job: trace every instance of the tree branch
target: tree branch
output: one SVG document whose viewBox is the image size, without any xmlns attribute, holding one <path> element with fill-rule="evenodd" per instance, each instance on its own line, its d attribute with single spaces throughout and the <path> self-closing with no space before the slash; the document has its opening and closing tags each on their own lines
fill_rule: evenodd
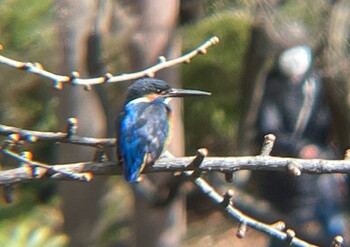
<svg viewBox="0 0 350 247">
<path fill-rule="evenodd" d="M 60 89 L 63 87 L 63 83 L 68 83 L 68 84 L 84 86 L 88 88 L 93 85 L 101 84 L 106 83 L 112 83 L 136 79 L 144 77 L 154 77 L 155 73 L 160 70 L 166 68 L 182 63 L 188 63 L 191 59 L 199 54 L 205 54 L 208 48 L 218 43 L 220 38 L 214 36 L 192 51 L 180 57 L 173 59 L 167 61 L 163 56 L 159 57 L 159 63 L 153 66 L 141 71 L 127 74 L 127 73 L 115 76 L 110 73 L 106 73 L 104 76 L 95 78 L 81 79 L 79 73 L 74 71 L 68 76 L 62 75 L 58 75 L 51 72 L 45 70 L 41 64 L 39 63 L 22 62 L 11 59 L 4 56 L 0 55 L 0 63 L 36 74 L 42 77 L 52 80 L 56 89 Z"/>
<path fill-rule="evenodd" d="M 232 205 L 233 193 L 231 189 L 227 191 L 224 196 L 220 195 L 205 179 L 201 178 L 198 171 L 207 153 L 207 149 L 199 149 L 196 157 L 192 161 L 190 165 L 194 166 L 195 170 L 191 172 L 186 170 L 183 174 L 187 177 L 205 194 L 215 203 L 232 219 L 239 220 L 240 225 L 235 235 L 239 238 L 244 238 L 248 226 L 286 242 L 291 246 L 308 247 L 312 247 L 316 246 L 296 237 L 294 230 L 288 228 L 284 233 L 285 224 L 280 221 L 271 225 L 258 221 L 246 215 Z M 343 239 L 341 236 L 336 236 L 330 246 L 341 246 Z M 270 135 L 265 138 L 268 142 L 265 141 L 264 145 L 270 145 L 272 148 L 270 140 L 275 140 Z"/>
<path fill-rule="evenodd" d="M 197 168 L 190 164 L 194 157 L 163 158 L 159 159 L 154 165 L 145 168 L 144 173 L 169 172 L 173 172 L 197 170 L 199 173 L 213 171 L 224 173 L 229 172 L 235 172 L 241 170 L 265 170 L 272 171 L 289 172 L 290 163 L 296 165 L 303 173 L 314 174 L 345 173 L 350 173 L 350 161 L 346 160 L 299 159 L 295 158 L 277 157 L 266 157 L 258 155 L 259 156 L 225 157 L 209 157 L 205 158 L 201 165 Z M 50 171 L 58 173 L 68 171 L 75 173 L 89 172 L 94 175 L 120 175 L 121 171 L 118 163 L 106 160 L 107 161 L 93 161 L 63 164 L 46 165 L 55 169 Z M 0 185 L 9 184 L 28 181 L 43 178 L 34 176 L 23 166 L 18 168 L 0 171 Z M 18 162 L 27 163 L 32 163 L 24 158 L 18 159 L 12 155 Z M 56 174 L 52 179 L 67 179 Z M 34 166 L 42 167 L 39 162 L 35 162 Z M 16 173 L 22 178 L 20 179 L 14 179 Z"/>
<path fill-rule="evenodd" d="M 211 199 L 231 218 L 237 219 L 240 223 L 236 236 L 240 238 L 244 237 L 247 227 L 251 227 L 281 240 L 286 241 L 291 245 L 296 246 L 314 246 L 296 237 L 294 231 L 290 229 L 284 232 L 285 224 L 282 222 L 270 225 L 256 220 L 246 215 L 233 206 L 232 201 L 233 194 L 230 190 L 223 196 L 218 193 L 205 179 L 201 178 L 201 173 L 209 171 L 217 171 L 225 173 L 231 173 L 242 169 L 253 170 L 290 171 L 290 166 L 296 167 L 299 171 L 312 174 L 331 173 L 348 173 L 350 170 L 350 160 L 323 160 L 319 159 L 309 160 L 291 158 L 271 157 L 267 155 L 269 147 L 263 147 L 263 155 L 240 157 L 206 157 L 208 151 L 205 149 L 199 149 L 196 157 L 187 157 L 175 158 L 171 157 L 166 153 L 167 157 L 159 159 L 155 164 L 146 168 L 144 173 L 165 172 L 181 172 L 195 184 Z M 12 140 L 6 140 L 1 150 L 6 155 L 16 160 L 20 163 L 21 167 L 4 171 L 0 171 L 0 185 L 4 186 L 4 195 L 7 201 L 11 201 L 11 185 L 18 183 L 29 182 L 35 180 L 48 178 L 55 180 L 71 180 L 90 181 L 92 175 L 117 175 L 121 174 L 121 168 L 117 163 L 106 160 L 105 156 L 98 150 L 97 160 L 93 162 L 83 162 L 68 164 L 63 164 L 49 165 L 33 161 L 28 153 L 20 155 L 10 150 L 14 143 Z M 268 135 L 265 139 L 264 145 L 269 145 L 272 149 L 274 138 Z M 341 246 L 342 240 L 342 236 L 337 236 L 333 241 L 332 246 Z"/>
<path fill-rule="evenodd" d="M 80 136 L 75 134 L 76 130 L 72 130 L 72 128 L 78 128 L 76 127 L 69 127 L 72 126 L 68 123 L 67 132 L 47 132 L 28 130 L 0 124 L 0 135 L 7 136 L 12 136 L 11 140 L 14 138 L 23 141 L 28 142 L 45 141 L 49 141 L 74 144 L 81 145 L 97 147 L 112 147 L 116 146 L 116 138 L 95 138 Z M 67 120 L 71 122 L 71 119 Z"/>
<path fill-rule="evenodd" d="M 116 138 L 90 138 L 76 135 L 78 121 L 72 117 L 68 122 L 66 132 L 46 132 L 26 130 L 0 124 L 0 135 L 7 136 L 0 149 L 3 154 L 17 161 L 20 167 L 0 172 L 0 184 L 4 189 L 4 196 L 7 202 L 11 202 L 11 185 L 43 179 L 90 181 L 93 175 L 118 175 L 122 174 L 120 165 L 115 162 L 108 161 L 102 148 L 116 146 Z M 251 227 L 257 230 L 284 241 L 294 246 L 314 246 L 296 237 L 294 231 L 290 229 L 284 231 L 285 225 L 282 221 L 271 225 L 256 220 L 239 211 L 232 203 L 233 192 L 229 190 L 223 197 L 201 176 L 203 172 L 216 171 L 224 173 L 227 180 L 232 179 L 232 173 L 241 170 L 265 170 L 287 172 L 297 176 L 303 173 L 315 174 L 334 173 L 350 173 L 350 159 L 348 154 L 346 160 L 328 160 L 316 159 L 310 160 L 291 158 L 273 157 L 269 156 L 275 139 L 274 135 L 267 135 L 265 139 L 261 153 L 257 156 L 233 157 L 206 157 L 208 152 L 206 149 L 199 149 L 196 157 L 186 157 L 174 158 L 164 157 L 158 160 L 154 165 L 145 168 L 144 173 L 167 172 L 180 172 L 195 184 L 231 218 L 240 221 L 240 226 L 236 235 L 240 238 L 244 237 L 247 227 Z M 70 76 L 58 75 L 45 70 L 41 64 L 16 61 L 0 55 L 0 63 L 36 74 L 42 77 L 52 80 L 55 88 L 61 89 L 64 83 L 84 86 L 88 89 L 93 85 L 131 80 L 147 76 L 152 78 L 157 71 L 185 62 L 189 62 L 195 56 L 206 53 L 206 49 L 220 41 L 217 37 L 213 37 L 196 49 L 180 57 L 167 61 L 164 57 L 160 57 L 158 64 L 138 72 L 113 76 L 109 73 L 97 78 L 81 79 L 78 72 L 72 72 Z M 56 164 L 50 165 L 32 160 L 30 152 L 15 153 L 12 148 L 23 142 L 34 142 L 37 141 L 50 141 L 83 145 L 98 147 L 95 161 L 66 164 Z M 336 236 L 331 246 L 341 246 L 343 240 L 341 236 Z"/>
<path fill-rule="evenodd" d="M 294 231 L 289 229 L 284 233 L 284 227 L 280 230 L 279 226 L 284 226 L 284 224 L 280 222 L 270 225 L 256 220 L 250 217 L 234 207 L 231 201 L 233 195 L 231 191 L 229 191 L 223 196 L 218 193 L 206 180 L 200 177 L 198 178 L 193 178 L 190 173 L 185 173 L 197 187 L 221 208 L 222 208 L 229 217 L 239 221 L 240 222 L 240 226 L 237 231 L 236 236 L 243 239 L 248 226 L 262 232 L 279 239 L 287 242 L 292 246 L 315 246 L 304 241 L 296 237 Z"/>
</svg>

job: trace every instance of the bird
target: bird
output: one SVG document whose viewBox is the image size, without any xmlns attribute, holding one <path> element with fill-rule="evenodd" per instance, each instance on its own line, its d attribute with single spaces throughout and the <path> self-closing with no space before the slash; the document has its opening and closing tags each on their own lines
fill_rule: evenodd
<svg viewBox="0 0 350 247">
<path fill-rule="evenodd" d="M 124 176 L 127 182 L 132 183 L 136 183 L 142 180 L 140 174 L 147 165 L 152 164 L 158 159 L 167 146 L 169 137 L 171 130 L 171 108 L 169 105 L 170 100 L 175 97 L 198 96 L 208 96 L 212 94 L 204 91 L 195 90 L 177 89 L 170 87 L 167 83 L 162 80 L 151 78 L 143 78 L 137 80 L 129 86 L 123 110 L 120 112 L 117 124 L 117 154 L 119 163 L 122 167 Z"/>
</svg>

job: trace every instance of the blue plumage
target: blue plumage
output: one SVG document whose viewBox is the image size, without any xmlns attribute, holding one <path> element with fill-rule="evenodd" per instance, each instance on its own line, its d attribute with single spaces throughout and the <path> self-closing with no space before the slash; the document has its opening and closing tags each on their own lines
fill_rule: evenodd
<svg viewBox="0 0 350 247">
<path fill-rule="evenodd" d="M 151 102 L 129 102 L 125 107 L 125 115 L 120 125 L 119 146 L 120 146 L 119 151 L 121 157 L 123 157 L 125 163 L 124 170 L 124 176 L 128 182 L 135 182 L 139 180 L 139 176 L 144 166 L 153 162 L 158 159 L 162 152 L 168 135 L 169 129 L 168 116 L 170 113 L 170 107 L 161 100 L 155 100 Z"/>
<path fill-rule="evenodd" d="M 173 89 L 163 81 L 151 78 L 146 78 L 135 81 L 129 88 L 124 108 L 120 115 L 117 132 L 118 152 L 118 159 L 123 165 L 124 177 L 129 182 L 136 182 L 140 181 L 140 175 L 146 165 L 154 163 L 160 156 L 164 149 L 169 133 L 169 119 L 171 110 L 167 103 L 169 97 L 199 96 L 206 96 L 211 94 L 209 93 L 200 91 L 192 90 Z"/>
</svg>

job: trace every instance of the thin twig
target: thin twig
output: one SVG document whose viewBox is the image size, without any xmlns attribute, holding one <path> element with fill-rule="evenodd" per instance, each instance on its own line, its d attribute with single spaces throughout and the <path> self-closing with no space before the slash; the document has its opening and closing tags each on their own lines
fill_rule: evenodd
<svg viewBox="0 0 350 247">
<path fill-rule="evenodd" d="M 68 177 L 70 179 L 74 180 L 89 181 L 92 179 L 92 175 L 90 173 L 86 172 L 82 173 L 72 172 L 67 170 L 61 169 L 56 169 L 56 166 L 53 166 L 38 162 L 33 161 L 25 156 L 18 155 L 18 154 L 6 148 L 5 149 L 1 149 L 2 152 L 9 157 L 10 157 L 16 160 L 21 163 L 24 168 L 28 171 L 33 178 L 43 176 L 44 173 L 48 172 L 54 175 L 58 174 L 64 176 Z M 40 171 L 36 168 L 41 168 L 42 170 Z"/>
<path fill-rule="evenodd" d="M 106 83 L 112 83 L 136 79 L 144 77 L 154 77 L 155 73 L 160 70 L 166 68 L 182 63 L 186 62 L 190 62 L 191 59 L 199 54 L 205 54 L 207 49 L 211 46 L 216 44 L 220 41 L 218 37 L 214 36 L 192 51 L 180 57 L 166 61 L 165 57 L 160 57 L 159 63 L 153 66 L 141 71 L 132 73 L 128 73 L 115 76 L 112 76 L 112 74 L 108 73 L 101 77 L 93 78 L 81 79 L 78 72 L 72 72 L 70 76 L 64 75 L 58 75 L 51 72 L 45 70 L 41 64 L 39 63 L 22 62 L 11 59 L 4 56 L 0 55 L 0 63 L 36 74 L 42 77 L 52 80 L 54 83 L 54 87 L 58 89 L 62 89 L 63 83 L 66 83 L 74 85 L 89 86 Z"/>
<path fill-rule="evenodd" d="M 13 135 L 13 134 L 18 135 L 19 140 L 31 142 L 40 141 L 49 141 L 67 143 L 82 145 L 88 146 L 101 147 L 112 147 L 116 146 L 116 138 L 94 138 L 76 135 L 69 137 L 68 133 L 62 132 L 48 132 L 28 130 L 0 124 L 0 135 L 6 136 Z"/>
<path fill-rule="evenodd" d="M 256 220 L 246 215 L 230 204 L 223 208 L 227 214 L 231 217 L 237 220 L 245 225 L 253 228 L 261 232 L 267 233 L 269 235 L 284 241 L 287 241 L 287 233 L 277 229 L 272 226 Z M 193 183 L 197 185 L 201 190 L 204 193 L 212 200 L 219 205 L 224 201 L 224 197 L 217 192 L 207 181 L 202 178 L 198 178 L 194 179 L 190 176 L 189 176 Z M 292 238 L 290 245 L 295 246 L 309 246 L 307 247 L 315 246 L 308 243 L 296 237 Z M 238 229 L 241 230 L 243 229 Z"/>
</svg>

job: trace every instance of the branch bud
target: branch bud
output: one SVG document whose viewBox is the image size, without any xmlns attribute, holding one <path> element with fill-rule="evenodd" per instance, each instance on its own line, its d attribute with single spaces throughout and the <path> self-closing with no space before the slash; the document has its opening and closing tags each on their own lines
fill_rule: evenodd
<svg viewBox="0 0 350 247">
<path fill-rule="evenodd" d="M 271 152 L 274 145 L 274 143 L 276 139 L 275 135 L 271 134 L 269 134 L 264 136 L 264 140 L 260 154 L 262 156 L 269 156 Z"/>
<path fill-rule="evenodd" d="M 70 79 L 70 81 L 72 81 L 77 78 L 80 78 L 80 73 L 76 71 L 72 71 L 69 77 Z"/>
<path fill-rule="evenodd" d="M 85 181 L 89 182 L 90 181 L 93 179 L 93 174 L 89 172 L 85 173 L 84 173 L 82 177 L 82 180 Z"/>
<path fill-rule="evenodd" d="M 338 236 L 335 237 L 332 242 L 331 247 L 341 247 L 344 241 L 343 237 L 338 235 Z"/>
<path fill-rule="evenodd" d="M 163 63 L 167 61 L 166 57 L 162 56 L 159 56 L 158 60 L 159 58 L 159 63 Z"/>
<path fill-rule="evenodd" d="M 85 85 L 84 88 L 85 91 L 91 91 L 92 89 L 91 85 Z"/>
<path fill-rule="evenodd" d="M 53 85 L 54 89 L 58 90 L 62 90 L 63 86 L 63 83 L 60 81 L 54 81 Z"/>
<path fill-rule="evenodd" d="M 206 54 L 207 53 L 207 49 L 203 48 L 199 48 L 201 49 L 198 49 L 198 53 L 201 54 Z"/>
<path fill-rule="evenodd" d="M 70 139 L 75 135 L 78 127 L 78 119 L 74 118 L 68 118 L 67 121 L 67 138 Z"/>
<path fill-rule="evenodd" d="M 287 229 L 286 234 L 286 242 L 289 244 L 291 244 L 293 240 L 296 235 L 294 230 L 290 229 Z"/>
<path fill-rule="evenodd" d="M 106 82 L 111 78 L 114 76 L 110 73 L 106 73 L 103 77 L 104 78 L 104 82 Z"/>
<path fill-rule="evenodd" d="M 228 183 L 232 183 L 233 181 L 233 173 L 231 172 L 226 172 L 225 175 L 225 181 Z"/>
<path fill-rule="evenodd" d="M 8 139 L 14 143 L 17 143 L 20 139 L 20 135 L 18 133 L 15 133 L 8 135 Z"/>
<path fill-rule="evenodd" d="M 239 227 L 236 233 L 236 236 L 241 239 L 244 237 L 247 231 L 247 224 L 244 222 L 242 222 L 239 226 Z"/>
<path fill-rule="evenodd" d="M 344 160 L 350 160 L 350 149 L 348 149 L 345 151 Z"/>
<path fill-rule="evenodd" d="M 38 137 L 36 136 L 30 135 L 29 134 L 26 138 L 27 141 L 31 143 L 33 143 L 37 141 L 38 139 Z"/>
<path fill-rule="evenodd" d="M 301 175 L 301 171 L 297 164 L 293 162 L 290 162 L 287 166 L 287 171 L 291 174 L 295 176 L 299 176 Z"/>
<path fill-rule="evenodd" d="M 285 222 L 281 221 L 279 221 L 275 223 L 270 226 L 277 230 L 283 231 L 286 227 Z"/>
<path fill-rule="evenodd" d="M 42 64 L 37 62 L 36 62 L 32 65 L 35 67 L 40 70 L 43 70 L 44 69 Z"/>
<path fill-rule="evenodd" d="M 147 72 L 146 75 L 147 77 L 152 78 L 156 75 L 155 74 L 154 72 Z"/>
<path fill-rule="evenodd" d="M 223 198 L 223 202 L 222 200 L 221 205 L 223 205 L 223 207 L 228 207 L 226 206 L 231 205 L 231 199 L 233 198 L 234 192 L 232 189 L 230 189 L 224 194 Z"/>
<path fill-rule="evenodd" d="M 211 40 L 208 41 L 212 42 L 210 43 L 214 45 L 220 42 L 220 39 L 216 36 L 213 37 L 209 39 Z"/>
</svg>

